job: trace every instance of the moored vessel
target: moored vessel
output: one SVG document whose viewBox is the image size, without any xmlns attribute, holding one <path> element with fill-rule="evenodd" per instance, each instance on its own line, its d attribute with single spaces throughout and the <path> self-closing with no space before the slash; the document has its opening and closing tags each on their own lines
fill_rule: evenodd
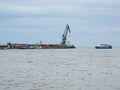
<svg viewBox="0 0 120 90">
<path fill-rule="evenodd" d="M 63 49 L 76 48 L 75 46 L 71 44 L 67 44 L 66 41 L 67 43 L 67 34 L 70 33 L 71 33 L 71 31 L 69 25 L 67 24 L 64 32 L 62 36 L 62 40 L 60 44 L 40 44 L 41 49 Z"/>
<path fill-rule="evenodd" d="M 8 49 L 8 46 L 6 45 L 0 45 L 0 49 Z"/>
<path fill-rule="evenodd" d="M 70 25 L 66 25 L 65 31 L 64 32 L 62 36 L 62 40 L 61 43 L 55 44 L 46 44 L 41 42 L 40 44 L 29 44 L 15 43 L 9 43 L 11 42 L 7 43 L 8 50 L 9 49 L 64 49 L 75 48 L 75 46 L 69 43 L 70 44 L 66 43 L 67 41 L 67 34 L 70 33 L 71 33 L 69 26 Z M 3 48 L 3 47 L 2 46 L 2 48 Z"/>
</svg>

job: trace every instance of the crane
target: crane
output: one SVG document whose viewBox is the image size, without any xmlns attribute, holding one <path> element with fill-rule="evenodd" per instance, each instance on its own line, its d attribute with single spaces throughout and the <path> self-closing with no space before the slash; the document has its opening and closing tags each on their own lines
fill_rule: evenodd
<svg viewBox="0 0 120 90">
<path fill-rule="evenodd" d="M 71 33 L 70 29 L 68 24 L 67 24 L 64 32 L 62 36 L 62 40 L 61 44 L 64 45 L 66 45 L 66 41 L 68 32 Z"/>
</svg>

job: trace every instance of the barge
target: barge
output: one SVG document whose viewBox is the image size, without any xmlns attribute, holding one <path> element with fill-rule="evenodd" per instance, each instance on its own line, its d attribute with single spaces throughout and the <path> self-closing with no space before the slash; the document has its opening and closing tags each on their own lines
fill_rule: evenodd
<svg viewBox="0 0 120 90">
<path fill-rule="evenodd" d="M 62 36 L 62 40 L 60 44 L 46 44 L 42 43 L 38 44 L 28 44 L 14 43 L 9 43 L 11 42 L 7 43 L 8 49 L 64 49 L 75 48 L 75 46 L 70 44 L 68 44 L 66 43 L 67 39 L 67 34 L 70 33 L 71 33 L 69 25 L 66 25 L 65 31 L 64 32 Z"/>
<path fill-rule="evenodd" d="M 60 44 L 40 44 L 40 47 L 43 49 L 63 49 L 76 48 L 74 45 L 68 44 L 66 43 L 67 39 L 67 34 L 70 33 L 71 33 L 69 25 L 67 24 L 64 32 L 62 36 L 62 40 Z"/>
</svg>

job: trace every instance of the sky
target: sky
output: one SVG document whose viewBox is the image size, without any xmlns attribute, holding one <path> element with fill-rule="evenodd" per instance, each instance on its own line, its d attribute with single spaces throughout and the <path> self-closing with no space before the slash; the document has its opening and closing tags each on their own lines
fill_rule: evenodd
<svg viewBox="0 0 120 90">
<path fill-rule="evenodd" d="M 120 47 L 120 0 L 0 0 L 0 44 L 6 44 L 7 42 L 16 43 L 38 43 L 41 41 L 44 43 L 61 43 L 63 33 L 67 24 L 69 25 L 71 30 L 71 34 L 69 34 L 67 39 L 69 40 L 71 44 L 73 44 L 78 47 L 93 47 L 98 44 L 105 43 L 112 45 L 114 47 Z"/>
</svg>

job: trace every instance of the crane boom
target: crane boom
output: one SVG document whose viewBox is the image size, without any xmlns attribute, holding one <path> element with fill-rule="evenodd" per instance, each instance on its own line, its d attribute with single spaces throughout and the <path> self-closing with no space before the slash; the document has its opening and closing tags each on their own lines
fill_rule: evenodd
<svg viewBox="0 0 120 90">
<path fill-rule="evenodd" d="M 62 36 L 62 40 L 61 44 L 64 45 L 66 44 L 67 36 L 68 32 L 71 33 L 70 29 L 68 24 L 67 24 L 64 32 Z"/>
</svg>

